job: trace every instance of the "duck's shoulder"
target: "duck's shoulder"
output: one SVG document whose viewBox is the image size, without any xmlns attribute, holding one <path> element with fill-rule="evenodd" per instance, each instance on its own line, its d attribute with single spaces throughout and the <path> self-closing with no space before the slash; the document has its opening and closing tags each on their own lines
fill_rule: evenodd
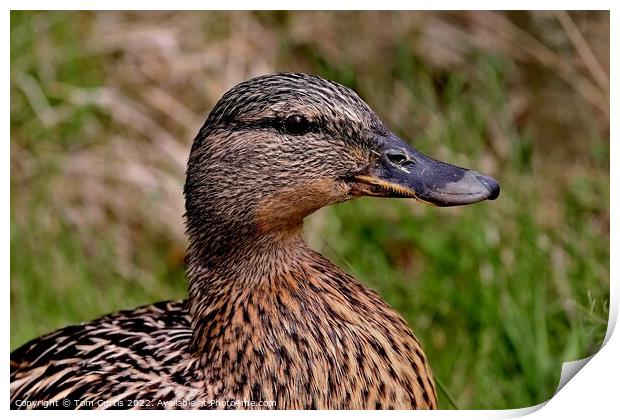
<svg viewBox="0 0 620 420">
<path fill-rule="evenodd" d="M 30 341 L 11 353 L 11 403 L 16 405 L 20 401 L 48 401 L 61 398 L 70 401 L 73 408 L 79 400 L 86 404 L 90 399 L 96 404 L 105 403 L 110 395 L 125 395 L 124 405 L 135 399 L 146 401 L 170 400 L 176 398 L 179 391 L 191 391 L 191 384 L 202 381 L 200 369 L 193 369 L 193 359 L 188 351 L 192 333 L 186 301 L 167 301 L 107 315 L 92 321 L 66 327 Z"/>
<path fill-rule="evenodd" d="M 168 334 L 172 331 L 190 334 L 189 315 L 185 301 L 165 301 L 144 306 L 131 310 L 125 310 L 109 314 L 91 321 L 65 327 L 34 339 L 26 343 L 11 353 L 11 364 L 12 374 L 22 366 L 28 365 L 32 367 L 42 366 L 65 354 L 74 354 L 73 350 L 86 357 L 93 353 L 99 353 L 103 348 L 111 346 L 131 348 L 138 347 L 137 344 L 156 340 L 159 335 Z"/>
</svg>

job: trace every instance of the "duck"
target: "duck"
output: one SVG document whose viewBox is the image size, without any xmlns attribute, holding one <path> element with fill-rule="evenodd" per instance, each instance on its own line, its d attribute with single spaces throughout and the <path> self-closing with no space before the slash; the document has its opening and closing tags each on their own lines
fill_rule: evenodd
<svg viewBox="0 0 620 420">
<path fill-rule="evenodd" d="M 374 111 L 350 88 L 314 75 L 298 73 L 277 73 L 257 77 L 232 87 L 215 105 L 191 144 L 184 187 L 186 232 L 188 240 L 186 258 L 187 300 L 166 301 L 110 314 L 95 320 L 62 328 L 24 344 L 10 354 L 10 403 L 12 408 L 137 409 L 437 409 L 437 396 L 432 370 L 420 343 L 404 319 L 374 291 L 312 249 L 303 240 L 303 218 L 323 207 L 363 196 L 413 199 L 440 207 L 470 204 L 499 197 L 499 182 L 476 171 L 448 164 L 425 155 L 390 131 Z"/>
</svg>

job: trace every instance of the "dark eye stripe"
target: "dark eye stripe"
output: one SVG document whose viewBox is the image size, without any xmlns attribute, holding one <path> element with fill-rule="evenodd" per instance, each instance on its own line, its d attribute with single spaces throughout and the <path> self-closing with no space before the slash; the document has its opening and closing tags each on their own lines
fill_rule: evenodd
<svg viewBox="0 0 620 420">
<path fill-rule="evenodd" d="M 221 125 L 222 128 L 237 130 L 267 129 L 275 128 L 279 128 L 281 125 L 281 120 L 277 118 L 273 117 L 267 117 L 259 120 L 245 121 L 239 121 L 235 120 L 231 121 L 223 121 Z"/>
<path fill-rule="evenodd" d="M 265 117 L 258 120 L 242 121 L 234 120 L 222 121 L 219 127 L 229 130 L 232 128 L 234 130 L 247 130 L 260 129 L 265 130 L 274 129 L 282 133 L 289 133 L 285 127 L 285 123 L 286 119 L 281 117 Z M 318 133 L 323 127 L 324 121 L 309 121 L 308 128 L 301 134 L 305 134 L 309 132 Z"/>
</svg>

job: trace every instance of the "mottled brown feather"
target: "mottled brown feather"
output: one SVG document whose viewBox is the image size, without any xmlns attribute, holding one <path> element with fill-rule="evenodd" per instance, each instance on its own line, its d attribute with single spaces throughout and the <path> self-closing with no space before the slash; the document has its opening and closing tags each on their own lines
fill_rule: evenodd
<svg viewBox="0 0 620 420">
<path fill-rule="evenodd" d="M 420 345 L 401 316 L 391 309 L 377 294 L 306 246 L 301 235 L 303 218 L 318 208 L 358 196 L 345 181 L 370 163 L 374 138 L 388 132 L 376 115 L 353 91 L 335 83 L 304 74 L 277 74 L 254 79 L 234 87 L 218 102 L 194 141 L 190 155 L 185 188 L 188 241 L 187 266 L 189 300 L 181 302 L 165 302 L 106 316 L 94 321 L 61 329 L 25 344 L 11 354 L 11 403 L 13 408 L 39 408 L 32 401 L 60 403 L 69 399 L 71 408 L 223 408 L 214 401 L 274 401 L 268 406 L 237 405 L 233 408 L 427 409 L 438 406 L 431 371 Z M 305 115 L 312 124 L 301 136 L 285 132 L 281 121 L 293 112 Z"/>
</svg>

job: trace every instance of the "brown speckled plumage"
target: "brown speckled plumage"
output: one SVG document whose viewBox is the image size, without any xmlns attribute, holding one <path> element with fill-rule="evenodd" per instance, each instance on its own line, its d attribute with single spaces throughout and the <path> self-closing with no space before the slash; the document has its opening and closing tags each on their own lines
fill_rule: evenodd
<svg viewBox="0 0 620 420">
<path fill-rule="evenodd" d="M 13 408 L 29 408 L 22 401 L 73 401 L 71 408 L 223 408 L 222 401 L 241 402 L 226 408 L 266 408 L 242 402 L 274 401 L 268 408 L 436 408 L 437 402 L 431 371 L 420 345 L 401 316 L 391 309 L 378 295 L 307 247 L 302 238 L 302 218 L 319 208 L 360 195 L 419 197 L 391 184 L 357 182 L 356 177 L 376 167 L 377 143 L 391 135 L 373 111 L 350 89 L 317 77 L 299 74 L 281 74 L 259 77 L 234 87 L 218 102 L 194 141 L 190 155 L 185 186 L 187 231 L 189 246 L 186 260 L 190 299 L 183 302 L 166 302 L 106 316 L 91 322 L 68 327 L 29 342 L 11 354 L 11 401 Z M 460 180 L 440 168 L 436 189 Z M 409 175 L 407 153 L 404 157 L 389 157 L 393 165 Z M 288 127 L 287 116 L 303 114 L 308 124 Z"/>
</svg>

